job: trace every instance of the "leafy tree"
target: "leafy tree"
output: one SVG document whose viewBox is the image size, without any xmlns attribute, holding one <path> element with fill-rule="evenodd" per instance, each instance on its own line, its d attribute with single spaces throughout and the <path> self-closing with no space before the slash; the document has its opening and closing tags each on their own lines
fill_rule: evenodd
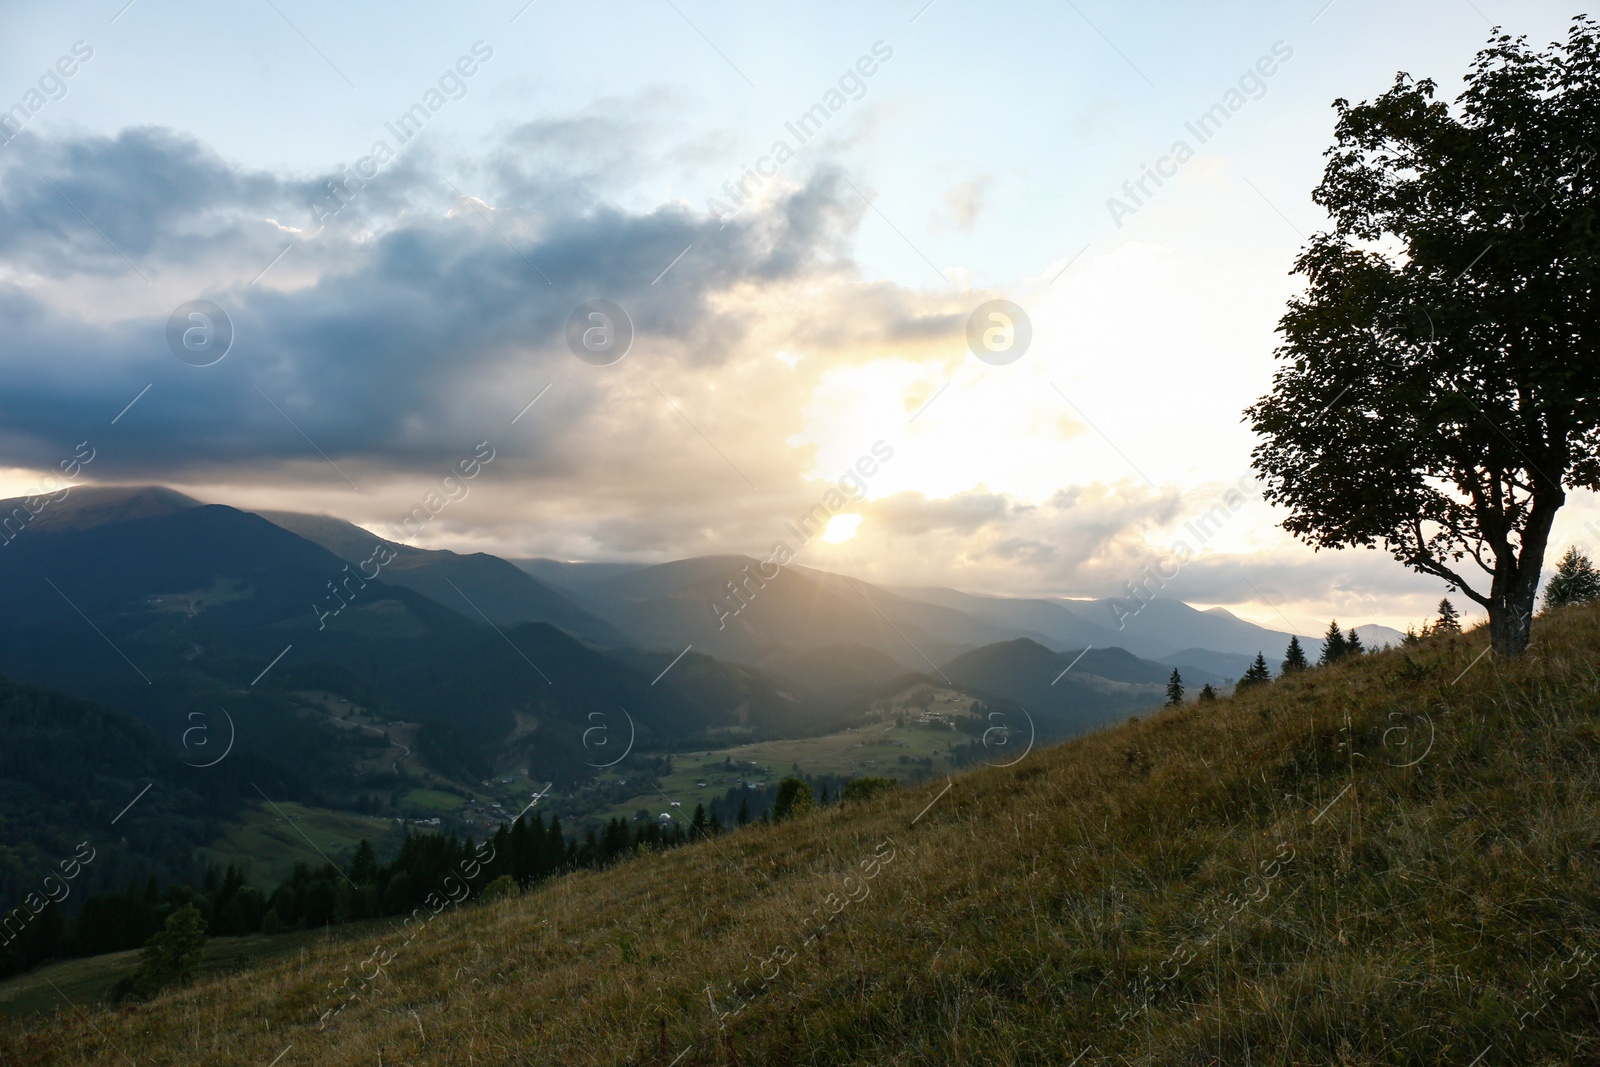
<svg viewBox="0 0 1600 1067">
<path fill-rule="evenodd" d="M 1589 559 L 1574 546 L 1569 548 L 1560 560 L 1556 572 L 1546 586 L 1544 600 L 1546 610 L 1586 602 L 1600 598 L 1600 574 Z"/>
<path fill-rule="evenodd" d="M 1461 630 L 1458 613 L 1451 602 L 1447 599 L 1442 599 L 1438 608 L 1439 618 L 1432 631 L 1434 633 L 1450 633 L 1459 634 Z"/>
<path fill-rule="evenodd" d="M 162 929 L 151 937 L 143 952 L 141 965 L 135 972 L 117 983 L 116 992 L 121 995 L 150 996 L 167 985 L 186 984 L 194 978 L 207 940 L 205 918 L 195 905 L 189 904 L 174 911 L 167 919 Z"/>
<path fill-rule="evenodd" d="M 1236 691 L 1240 691 L 1267 683 L 1271 680 L 1271 675 L 1263 654 L 1259 652 L 1255 661 L 1236 685 Z"/>
<path fill-rule="evenodd" d="M 1356 656 L 1363 654 L 1366 650 L 1355 628 L 1350 628 L 1347 633 L 1345 644 L 1345 655 Z"/>
<path fill-rule="evenodd" d="M 1200 702 L 1214 702 L 1217 698 L 1217 694 L 1215 689 L 1210 683 L 1206 683 L 1199 692 L 1197 699 Z"/>
<path fill-rule="evenodd" d="M 788 776 L 780 782 L 773 806 L 773 821 L 778 822 L 803 815 L 815 810 L 815 800 L 811 786 L 802 779 L 794 776 Z"/>
<path fill-rule="evenodd" d="M 1308 666 L 1307 658 L 1297 636 L 1291 634 L 1291 639 L 1287 647 L 1285 658 L 1281 665 L 1280 674 L 1285 675 L 1306 670 Z"/>
<path fill-rule="evenodd" d="M 1335 663 L 1346 654 L 1348 647 L 1347 639 L 1340 629 L 1337 620 L 1333 620 L 1326 634 L 1319 659 L 1319 665 L 1325 666 Z"/>
<path fill-rule="evenodd" d="M 1594 278 L 1600 251 L 1593 139 L 1600 87 L 1600 24 L 1582 15 L 1572 21 L 1567 40 L 1535 53 L 1523 39 L 1495 36 L 1473 62 L 1455 110 L 1435 97 L 1436 83 L 1399 74 L 1390 90 L 1369 104 L 1336 100 L 1336 141 L 1313 199 L 1332 216 L 1332 231 L 1313 236 L 1295 263 L 1309 284 L 1279 321 L 1281 364 L 1269 393 L 1246 411 L 1262 441 L 1252 455 L 1269 501 L 1289 508 L 1284 528 L 1316 547 L 1381 547 L 1410 568 L 1441 578 L 1487 610 L 1495 650 L 1518 656 L 1525 648 L 1550 527 L 1570 488 L 1600 489 L 1600 310 Z"/>
<path fill-rule="evenodd" d="M 1184 701 L 1184 695 L 1185 689 L 1182 683 L 1179 671 L 1174 667 L 1166 689 L 1167 695 L 1166 706 L 1170 707 L 1181 706 Z"/>
</svg>

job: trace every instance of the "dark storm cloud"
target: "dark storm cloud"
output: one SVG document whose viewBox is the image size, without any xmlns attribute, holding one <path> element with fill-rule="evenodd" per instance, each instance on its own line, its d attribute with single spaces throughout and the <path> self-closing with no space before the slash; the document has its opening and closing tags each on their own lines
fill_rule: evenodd
<svg viewBox="0 0 1600 1067">
<path fill-rule="evenodd" d="M 718 309 L 718 297 L 736 286 L 771 285 L 853 270 L 844 244 L 862 209 L 841 199 L 838 178 L 824 172 L 768 210 L 727 226 L 678 205 L 636 214 L 595 202 L 551 218 L 533 197 L 538 183 L 456 197 L 420 153 L 400 159 L 352 196 L 348 207 L 315 233 L 304 201 L 326 191 L 321 181 L 240 170 L 194 141 L 166 131 L 139 128 L 117 136 L 54 142 L 19 138 L 0 178 L 0 275 L 44 274 L 54 287 L 44 293 L 0 280 L 0 441 L 11 463 L 53 464 L 64 446 L 92 435 L 149 383 L 152 390 L 115 429 L 116 448 L 104 450 L 96 477 L 158 479 L 314 459 L 306 438 L 329 457 L 395 470 L 443 462 L 505 420 L 551 377 L 588 370 L 565 349 L 564 326 L 575 305 L 592 297 L 613 300 L 630 312 L 637 331 L 632 365 L 666 358 L 709 369 L 726 360 L 748 331 L 738 312 Z M 124 254 L 152 279 L 203 279 L 151 313 L 113 318 L 78 305 L 73 281 L 125 272 Z M 165 347 L 169 307 L 201 295 L 226 309 L 238 338 L 226 360 L 205 369 L 181 363 Z M 606 398 L 593 389 L 548 403 L 522 440 L 550 475 L 580 465 L 580 426 Z M 280 290 L 249 282 L 287 244 Z M 433 205 L 387 215 L 395 204 Z M 570 140 L 579 130 L 545 131 Z"/>
</svg>

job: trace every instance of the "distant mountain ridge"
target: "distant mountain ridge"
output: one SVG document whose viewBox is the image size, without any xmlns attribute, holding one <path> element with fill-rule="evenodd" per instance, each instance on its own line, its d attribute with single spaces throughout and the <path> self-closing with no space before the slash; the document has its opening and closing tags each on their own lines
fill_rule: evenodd
<svg viewBox="0 0 1600 1067">
<path fill-rule="evenodd" d="M 726 660 L 758 666 L 811 649 L 844 644 L 873 649 L 911 671 L 926 671 L 950 656 L 982 645 L 1023 636 L 1050 643 L 1050 636 L 1023 628 L 993 625 L 960 611 L 914 600 L 866 582 L 798 565 L 762 569 L 760 562 L 747 556 L 709 556 L 614 571 L 569 585 L 570 595 L 585 608 L 616 626 L 644 648 L 677 649 L 689 644 Z M 548 565 L 524 560 L 522 568 L 559 573 Z"/>
<path fill-rule="evenodd" d="M 1025 637 L 968 651 L 945 663 L 942 672 L 955 684 L 1014 703 L 1025 710 L 1039 732 L 1048 737 L 1071 736 L 1089 732 L 1162 702 L 1170 667 L 1140 659 L 1121 649 L 1056 652 Z"/>
<path fill-rule="evenodd" d="M 563 587 L 573 599 L 647 647 L 669 647 L 674 638 L 724 658 L 759 666 L 827 646 L 850 644 L 871 648 L 913 671 L 985 645 L 1026 638 L 1052 650 L 1123 648 L 1136 656 L 1235 681 L 1260 652 L 1275 672 L 1292 635 L 1244 620 L 1221 608 L 1200 610 L 1172 598 L 1155 597 L 1141 606 L 1135 601 L 1000 597 L 927 586 L 888 587 L 791 563 L 765 579 L 756 560 L 742 556 L 708 556 L 655 565 L 578 563 L 533 559 L 517 560 L 517 566 Z M 1385 626 L 1356 627 L 1369 648 L 1398 643 L 1401 635 Z M 1320 636 L 1298 635 L 1313 660 L 1321 646 Z"/>
<path fill-rule="evenodd" d="M 446 550 L 421 549 L 388 540 L 364 528 L 331 516 L 269 510 L 255 512 L 269 521 L 323 547 L 353 565 L 370 558 L 376 545 L 386 546 L 395 556 L 381 571 L 384 582 L 413 590 L 473 620 L 485 619 L 498 626 L 543 621 L 597 647 L 617 647 L 629 643 L 621 631 L 574 603 L 568 596 L 500 557 L 482 553 L 460 554 Z"/>
<path fill-rule="evenodd" d="M 410 590 L 470 621 L 508 627 L 535 622 L 548 624 L 600 650 L 635 648 L 675 654 L 687 649 L 805 683 L 813 691 L 840 694 L 900 671 L 927 673 L 969 651 L 1025 639 L 1053 652 L 1125 649 L 1133 656 L 1179 668 L 1188 679 L 1234 681 L 1259 651 L 1276 671 L 1290 634 L 1248 622 L 1221 608 L 1202 610 L 1160 595 L 1146 602 L 991 596 L 929 586 L 888 587 L 804 566 L 767 567 L 747 556 L 706 556 L 653 565 L 502 558 L 484 553 L 462 554 L 403 545 L 333 516 L 263 509 L 255 515 L 334 555 L 344 566 L 321 578 L 325 586 L 370 558 L 379 545 L 391 555 L 378 578 L 385 586 Z M 46 504 L 23 530 L 32 535 L 82 532 L 108 524 L 159 519 L 210 507 L 184 494 L 159 486 L 84 486 Z M 1383 626 L 1357 626 L 1368 648 L 1398 642 L 1401 635 Z M 1321 637 L 1300 635 L 1309 657 L 1316 659 Z M 0 501 L 0 516 L 22 501 Z"/>
</svg>

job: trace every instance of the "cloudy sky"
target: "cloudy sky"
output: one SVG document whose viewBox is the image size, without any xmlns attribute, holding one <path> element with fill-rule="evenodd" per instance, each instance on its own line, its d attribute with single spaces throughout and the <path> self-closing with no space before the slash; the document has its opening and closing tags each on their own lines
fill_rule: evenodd
<svg viewBox="0 0 1600 1067">
<path fill-rule="evenodd" d="M 517 555 L 656 561 L 717 552 L 762 554 L 861 457 L 890 450 L 828 539 L 807 544 L 800 561 L 881 581 L 1025 595 L 1115 596 L 1235 486 L 1250 497 L 1176 579 L 1173 594 L 1278 627 L 1316 633 L 1330 616 L 1402 626 L 1427 616 L 1443 589 L 1375 553 L 1315 553 L 1287 537 L 1253 489 L 1241 409 L 1269 387 L 1276 318 L 1298 284 L 1287 269 L 1323 216 L 1310 200 L 1330 138 L 1335 97 L 1371 98 L 1401 70 L 1437 79 L 1449 96 L 1494 23 L 1543 43 L 1561 36 L 1573 8 L 1537 0 L 1447 0 L 1401 5 L 1354 0 L 1195 4 L 895 2 L 734 4 L 706 0 L 385 2 L 106 0 L 0 13 L 0 429 L 0 492 L 25 493 L 84 440 L 95 449 L 87 481 L 168 483 L 213 502 L 327 512 L 379 529 L 398 519 L 487 441 L 494 457 L 414 544 Z M 1032 340 L 1012 363 L 984 362 L 969 347 L 968 318 L 991 299 L 1022 307 Z M 635 334 L 623 359 L 576 358 L 568 320 L 593 299 L 621 307 Z M 1600 512 L 1582 495 L 1558 524 L 1552 558 Z M 188 319 L 195 300 L 213 303 L 224 319 Z"/>
</svg>

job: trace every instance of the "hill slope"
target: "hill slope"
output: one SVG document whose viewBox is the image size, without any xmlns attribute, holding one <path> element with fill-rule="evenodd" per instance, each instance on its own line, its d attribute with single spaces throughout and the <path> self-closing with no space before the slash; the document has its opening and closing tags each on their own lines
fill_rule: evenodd
<svg viewBox="0 0 1600 1067">
<path fill-rule="evenodd" d="M 382 573 L 387 584 L 412 589 L 474 621 L 484 617 L 496 625 L 514 625 L 529 622 L 547 622 L 586 642 L 607 648 L 627 643 L 621 632 L 576 605 L 568 597 L 506 560 L 483 553 L 461 554 L 445 550 L 421 549 L 385 539 L 357 525 L 330 516 L 270 510 L 255 512 L 269 521 L 319 545 L 354 566 L 371 557 L 376 545 L 386 546 L 394 556 Z"/>
<path fill-rule="evenodd" d="M 1043 737 L 1060 738 L 1083 734 L 1162 702 L 1170 668 L 1138 658 L 1120 648 L 1057 653 L 1029 639 L 1020 638 L 966 652 L 944 664 L 942 674 L 956 684 L 985 696 L 1007 700 L 1025 708 Z"/>
<path fill-rule="evenodd" d="M 0 843 L 0 906 L 10 909 L 41 889 L 52 890 L 74 910 L 88 892 L 121 888 L 131 878 L 187 879 L 193 875 L 192 850 L 218 833 L 223 822 L 240 804 L 241 779 L 213 774 L 184 761 L 173 745 L 137 721 L 114 710 L 0 677 Z M 6 943 L 16 927 L 0 929 L 0 976 L 36 961 Z M 89 856 L 71 885 L 62 885 L 57 867 L 74 856 Z"/>
<path fill-rule="evenodd" d="M 108 705 L 173 739 L 220 709 L 241 725 L 235 761 L 250 755 L 266 761 L 251 780 L 276 797 L 350 810 L 405 784 L 390 760 L 374 766 L 371 749 L 388 747 L 378 728 L 349 729 L 309 710 L 294 693 L 322 689 L 419 727 L 416 762 L 466 783 L 523 768 L 562 784 L 565 804 L 577 782 L 595 777 L 597 761 L 585 748 L 595 723 L 624 712 L 636 726 L 638 751 L 671 747 L 714 727 L 746 726 L 755 736 L 824 732 L 839 727 L 834 706 L 786 691 L 760 673 L 689 651 L 670 673 L 663 672 L 679 653 L 601 653 L 546 622 L 526 622 L 497 629 L 386 579 L 367 581 L 333 552 L 257 515 L 220 505 L 193 506 L 157 498 L 138 518 L 98 517 L 85 505 L 69 525 L 28 527 L 0 555 L 0 600 L 21 609 L 0 619 L 0 674 Z M 535 581 L 500 560 L 480 558 L 530 585 Z"/>
<path fill-rule="evenodd" d="M 1600 611 L 1569 612 L 1536 628 L 1531 654 L 1510 664 L 1485 655 L 1477 633 L 1296 676 L 1199 709 L 1194 704 L 928 787 L 723 837 L 605 871 L 564 877 L 516 900 L 452 910 L 381 938 L 332 942 L 246 974 L 208 981 L 131 1013 L 60 1014 L 28 1036 L 8 1032 L 0 1051 L 22 1062 L 113 1065 L 127 1048 L 154 1064 L 377 1063 L 891 1064 L 934 1063 L 1388 1064 L 1593 1062 L 1600 1053 L 1600 864 L 1600 679 Z M 373 968 L 360 1000 L 330 991 L 360 968 Z"/>
</svg>

